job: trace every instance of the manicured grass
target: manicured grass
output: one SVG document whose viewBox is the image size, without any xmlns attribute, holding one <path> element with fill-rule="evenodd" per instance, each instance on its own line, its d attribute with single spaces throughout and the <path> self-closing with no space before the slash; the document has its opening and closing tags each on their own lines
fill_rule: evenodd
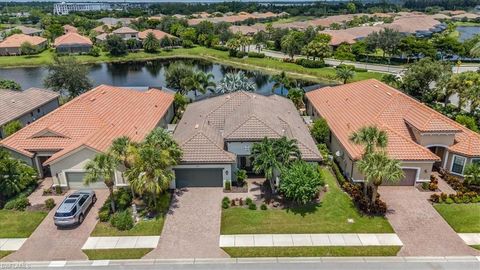
<svg viewBox="0 0 480 270">
<path fill-rule="evenodd" d="M 106 249 L 86 250 L 82 250 L 87 256 L 91 260 L 110 260 L 131 259 L 140 259 L 148 253 L 154 249 L 148 248 L 140 248 L 138 249 Z"/>
<path fill-rule="evenodd" d="M 469 204 L 437 204 L 433 206 L 439 213 L 456 232 L 461 233 L 480 233 L 480 203 L 473 203 Z"/>
<path fill-rule="evenodd" d="M 229 57 L 227 52 L 197 46 L 189 49 L 180 48 L 169 51 L 163 51 L 151 54 L 140 51 L 141 52 L 130 53 L 124 56 L 116 57 L 111 56 L 103 51 L 100 56 L 96 57 L 85 55 L 80 55 L 74 56 L 82 63 L 122 62 L 174 58 L 191 58 L 204 59 L 223 64 L 233 66 L 244 69 L 257 70 L 272 74 L 285 71 L 290 77 L 317 82 L 337 83 L 339 82 L 335 77 L 335 71 L 332 67 L 318 68 L 305 68 L 293 63 L 286 63 L 278 59 L 268 58 L 247 58 L 241 59 Z M 0 57 L 0 68 L 11 67 L 34 66 L 38 66 L 50 64 L 53 60 L 54 52 L 47 50 L 40 54 L 32 56 L 4 56 Z M 352 81 L 357 81 L 372 78 L 380 79 L 383 74 L 372 72 L 357 72 Z"/>
<path fill-rule="evenodd" d="M 0 238 L 25 238 L 30 236 L 37 227 L 43 220 L 47 216 L 48 212 L 38 211 L 20 211 L 0 210 Z"/>
<path fill-rule="evenodd" d="M 375 217 L 361 216 L 353 204 L 349 196 L 340 189 L 336 184 L 336 180 L 329 170 L 324 168 L 322 171 L 325 179 L 325 183 L 329 185 L 329 190 L 322 199 L 321 204 L 285 210 L 270 209 L 268 210 L 251 210 L 244 208 L 231 208 L 223 210 L 222 214 L 221 229 L 221 234 L 259 234 L 292 233 L 392 233 L 393 230 L 385 217 Z M 354 219 L 353 224 L 347 222 L 347 219 Z"/>
<path fill-rule="evenodd" d="M 356 246 L 349 247 L 341 246 L 330 246 L 326 247 L 246 247 L 222 248 L 232 257 L 321 257 L 354 256 L 396 256 L 401 247 L 395 246 L 383 246 L 385 247 L 375 246 L 364 247 Z"/>
<path fill-rule="evenodd" d="M 480 245 L 471 245 L 471 247 L 476 249 L 480 250 Z"/>
<path fill-rule="evenodd" d="M 98 222 L 95 227 L 93 232 L 92 232 L 91 236 L 147 236 L 160 235 L 162 231 L 165 219 L 163 215 L 162 215 L 152 220 L 142 220 L 135 225 L 132 229 L 125 231 L 121 231 L 116 228 L 111 226 L 109 222 Z M 169 207 L 171 195 L 170 193 L 165 193 L 165 195 L 162 195 L 158 203 L 159 212 L 163 213 L 167 212 Z"/>
<path fill-rule="evenodd" d="M 476 22 L 464 22 L 458 21 L 453 24 L 456 26 L 480 26 L 480 23 Z"/>
<path fill-rule="evenodd" d="M 14 252 L 12 251 L 0 251 L 0 259 L 7 256 L 12 253 Z"/>
</svg>

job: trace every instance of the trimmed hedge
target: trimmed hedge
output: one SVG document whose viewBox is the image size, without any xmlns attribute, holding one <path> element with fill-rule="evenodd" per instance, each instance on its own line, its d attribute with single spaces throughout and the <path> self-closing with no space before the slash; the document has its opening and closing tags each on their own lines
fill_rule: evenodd
<svg viewBox="0 0 480 270">
<path fill-rule="evenodd" d="M 295 60 L 295 63 L 302 66 L 306 68 L 322 68 L 326 66 L 325 62 L 322 60 L 314 60 L 302 58 Z"/>
<path fill-rule="evenodd" d="M 253 52 L 249 52 L 248 55 L 248 57 L 255 58 L 265 58 L 265 54 L 263 53 Z"/>
</svg>

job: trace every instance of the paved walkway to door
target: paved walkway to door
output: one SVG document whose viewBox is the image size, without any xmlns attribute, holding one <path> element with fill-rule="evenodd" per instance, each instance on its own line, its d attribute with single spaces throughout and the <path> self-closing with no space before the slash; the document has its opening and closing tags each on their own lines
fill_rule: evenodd
<svg viewBox="0 0 480 270">
<path fill-rule="evenodd" d="M 385 201 L 388 207 L 387 217 L 392 226 L 404 245 L 397 255 L 400 256 L 463 256 L 470 255 L 479 256 L 480 252 L 468 246 L 438 213 L 427 200 L 431 193 L 418 191 L 415 187 L 406 187 L 382 186 L 379 191 L 382 199 Z"/>
<path fill-rule="evenodd" d="M 229 256 L 219 247 L 221 212 L 221 200 L 224 195 L 221 188 L 184 188 L 175 192 L 172 201 L 159 242 L 158 247 L 144 257 L 149 259 L 158 258 L 225 258 Z"/>
</svg>

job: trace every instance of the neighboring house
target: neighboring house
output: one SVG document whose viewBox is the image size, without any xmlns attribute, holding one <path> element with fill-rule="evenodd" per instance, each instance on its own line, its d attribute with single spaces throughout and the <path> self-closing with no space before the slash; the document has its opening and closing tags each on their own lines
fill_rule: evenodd
<svg viewBox="0 0 480 270">
<path fill-rule="evenodd" d="M 40 29 L 29 27 L 21 25 L 14 28 L 20 30 L 23 34 L 31 36 L 41 36 L 41 35 L 43 31 Z"/>
<path fill-rule="evenodd" d="M 102 34 L 108 32 L 105 30 L 109 30 L 111 28 L 107 25 L 101 25 L 99 26 L 98 26 L 92 29 L 94 31 L 99 34 Z"/>
<path fill-rule="evenodd" d="M 55 49 L 59 53 L 89 53 L 92 48 L 93 44 L 90 38 L 81 35 L 75 32 L 70 32 L 55 39 L 54 44 Z"/>
<path fill-rule="evenodd" d="M 71 25 L 67 25 L 69 24 L 63 26 L 64 32 L 65 34 L 72 33 L 78 33 L 78 29 L 75 27 Z"/>
<path fill-rule="evenodd" d="M 123 39 L 125 40 L 134 39 L 138 39 L 139 32 L 129 27 L 122 27 L 113 31 L 112 33 L 119 36 Z"/>
<path fill-rule="evenodd" d="M 10 150 L 13 156 L 23 160 L 37 169 L 42 177 L 52 176 L 54 184 L 64 187 L 77 188 L 82 188 L 85 174 L 84 165 L 97 154 L 107 150 L 115 138 L 126 136 L 137 142 L 142 140 L 150 131 L 157 127 L 166 127 L 174 115 L 173 104 L 174 95 L 154 88 L 144 92 L 105 85 L 101 85 L 77 97 L 54 111 L 0 142 L 0 146 Z M 115 175 L 115 185 L 120 186 L 127 184 L 121 172 L 117 171 Z M 100 180 L 99 183 L 95 183 L 90 187 L 97 188 L 106 187 Z"/>
<path fill-rule="evenodd" d="M 109 34 L 107 33 L 104 33 L 97 35 L 95 38 L 97 42 L 102 42 L 106 41 L 107 38 Z"/>
<path fill-rule="evenodd" d="M 21 122 L 22 126 L 26 126 L 37 120 L 43 116 L 56 109 L 59 105 L 59 94 L 55 92 L 43 89 L 35 88 L 31 88 L 24 91 L 17 91 L 2 89 L 0 89 L 0 139 L 4 137 L 3 130 L 3 126 L 13 121 L 17 120 Z"/>
<path fill-rule="evenodd" d="M 164 37 L 175 38 L 177 38 L 176 37 L 160 30 L 154 29 L 148 29 L 144 31 L 138 33 L 138 38 L 141 40 L 145 39 L 149 33 L 153 33 L 155 37 L 159 40 L 163 39 Z"/>
<path fill-rule="evenodd" d="M 201 187 L 214 186 L 223 187 L 227 181 L 235 181 L 235 174 L 238 169 L 244 169 L 251 173 L 252 167 L 250 158 L 252 145 L 266 137 L 273 138 L 280 138 L 285 136 L 291 139 L 296 139 L 304 160 L 311 162 L 318 162 L 322 160 L 321 156 L 306 126 L 294 105 L 289 99 L 276 95 L 264 96 L 248 92 L 239 91 L 192 103 L 187 108 L 181 120 L 177 125 L 173 136 L 183 151 L 182 163 L 174 167 L 175 173 L 175 180 L 172 186 L 176 188 L 197 186 Z"/>
<path fill-rule="evenodd" d="M 111 27 L 117 26 L 118 25 L 125 26 L 129 25 L 132 21 L 134 19 L 128 18 L 116 18 L 106 17 L 98 20 L 96 20 L 100 22 Z"/>
<path fill-rule="evenodd" d="M 15 34 L 8 37 L 0 43 L 0 55 L 18 55 L 22 54 L 21 45 L 26 42 L 32 44 L 36 48 L 37 52 L 39 52 L 45 49 L 47 43 L 47 39 L 41 37 L 35 36 L 31 36 L 23 34 Z"/>
<path fill-rule="evenodd" d="M 364 126 L 374 125 L 388 133 L 388 146 L 386 150 L 391 157 L 400 161 L 406 177 L 395 185 L 413 185 L 417 183 L 430 181 L 432 169 L 444 168 L 453 174 L 461 176 L 466 165 L 473 162 L 480 162 L 480 135 L 470 130 L 403 93 L 375 79 L 362 81 L 333 87 L 325 87 L 307 93 L 307 112 L 314 117 L 321 117 L 327 120 L 331 133 L 328 145 L 340 167 L 348 178 L 355 182 L 363 182 L 363 175 L 358 171 L 356 163 L 362 157 L 364 146 L 352 143 L 349 139 L 350 135 Z"/>
</svg>

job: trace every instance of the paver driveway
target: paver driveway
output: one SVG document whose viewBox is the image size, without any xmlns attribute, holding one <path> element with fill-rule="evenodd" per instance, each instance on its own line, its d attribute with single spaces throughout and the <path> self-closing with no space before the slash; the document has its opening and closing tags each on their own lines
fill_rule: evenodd
<svg viewBox="0 0 480 270">
<path fill-rule="evenodd" d="M 221 215 L 221 201 L 223 194 L 222 188 L 186 188 L 175 192 L 157 248 L 144 257 L 147 258 L 220 258 L 229 256 L 219 247 L 219 242 Z"/>
<path fill-rule="evenodd" d="M 384 186 L 380 188 L 381 199 L 385 201 L 388 207 L 387 217 L 392 226 L 404 245 L 397 256 L 447 256 L 480 255 L 480 252 L 466 245 L 463 241 L 457 234 L 439 214 L 427 200 L 431 193 L 418 191 L 415 187 L 404 187 Z"/>
<path fill-rule="evenodd" d="M 87 256 L 80 250 L 93 230 L 97 222 L 98 210 L 104 203 L 108 195 L 108 190 L 96 190 L 97 200 L 96 204 L 91 208 L 84 221 L 80 226 L 64 229 L 57 229 L 53 221 L 53 215 L 56 212 L 52 210 L 20 249 L 16 252 L 4 258 L 5 261 L 39 261 L 62 260 L 88 260 Z M 64 197 L 59 196 L 55 198 L 58 206 Z"/>
</svg>

